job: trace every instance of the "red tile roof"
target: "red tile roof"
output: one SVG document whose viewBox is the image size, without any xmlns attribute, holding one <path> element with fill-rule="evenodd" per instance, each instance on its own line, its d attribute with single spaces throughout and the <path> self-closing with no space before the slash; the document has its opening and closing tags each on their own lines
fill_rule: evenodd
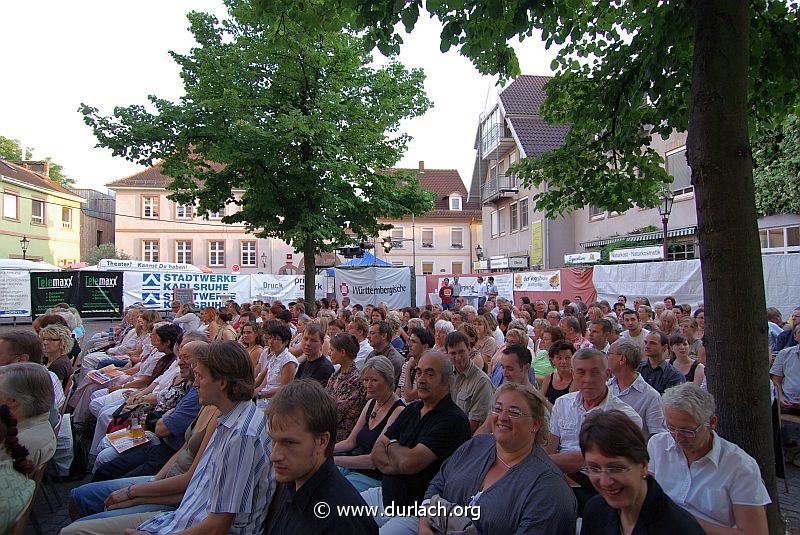
<svg viewBox="0 0 800 535">
<path fill-rule="evenodd" d="M 50 190 L 56 193 L 69 195 L 73 197 L 80 197 L 80 196 L 43 175 L 30 170 L 5 160 L 0 159 L 0 174 L 12 179 L 14 179 L 34 187 L 42 188 Z"/>
<path fill-rule="evenodd" d="M 400 171 L 415 172 L 420 182 L 421 187 L 430 191 L 436 195 L 434 202 L 434 209 L 420 217 L 454 218 L 473 217 L 481 218 L 481 204 L 476 200 L 467 202 L 468 193 L 457 169 L 430 169 L 426 168 L 422 170 L 416 169 L 396 169 Z M 449 210 L 449 197 L 453 194 L 461 195 L 462 201 L 462 211 Z"/>
<path fill-rule="evenodd" d="M 546 97 L 544 85 L 553 78 L 547 76 L 521 75 L 502 91 L 499 96 L 501 102 L 507 116 L 512 115 L 531 115 L 538 114 L 538 109 Z"/>
</svg>

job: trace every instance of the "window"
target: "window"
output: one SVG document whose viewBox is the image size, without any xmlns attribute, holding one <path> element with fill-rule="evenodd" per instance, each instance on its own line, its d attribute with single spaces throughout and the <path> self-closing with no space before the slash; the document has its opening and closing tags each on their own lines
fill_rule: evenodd
<svg viewBox="0 0 800 535">
<path fill-rule="evenodd" d="M 42 200 L 33 199 L 32 201 L 31 224 L 44 225 L 45 202 Z"/>
<path fill-rule="evenodd" d="M 450 195 L 450 210 L 455 211 L 462 211 L 462 197 L 456 194 Z"/>
<path fill-rule="evenodd" d="M 69 207 L 62 207 L 62 228 L 68 229 L 72 227 L 72 209 Z"/>
<path fill-rule="evenodd" d="M 589 214 L 590 218 L 597 218 L 602 217 L 605 213 L 605 211 L 598 207 L 590 205 L 589 208 Z"/>
<path fill-rule="evenodd" d="M 257 266 L 257 245 L 255 241 L 242 241 L 241 244 L 241 257 L 240 266 Z"/>
<path fill-rule="evenodd" d="M 434 263 L 432 262 L 422 262 L 422 269 L 423 275 L 432 275 L 434 271 Z"/>
<path fill-rule="evenodd" d="M 97 230 L 96 233 L 96 246 L 100 246 L 103 242 L 103 231 L 101 230 Z"/>
<path fill-rule="evenodd" d="M 404 247 L 404 241 L 403 243 L 404 235 L 404 229 L 401 227 L 396 227 L 390 230 L 390 234 L 392 241 L 393 248 L 400 249 Z"/>
<path fill-rule="evenodd" d="M 499 228 L 498 213 L 497 211 L 493 211 L 490 216 L 491 234 L 492 237 L 499 235 Z"/>
<path fill-rule="evenodd" d="M 176 242 L 176 254 L 175 258 L 177 263 L 192 264 L 192 241 L 188 240 L 180 240 Z"/>
<path fill-rule="evenodd" d="M 404 262 L 402 261 L 392 261 L 391 264 L 395 267 L 402 267 L 404 266 Z"/>
<path fill-rule="evenodd" d="M 155 196 L 142 196 L 142 217 L 152 219 L 157 219 L 159 216 L 159 197 Z"/>
<path fill-rule="evenodd" d="M 461 275 L 463 272 L 463 262 L 452 262 L 451 267 L 451 273 L 455 275 Z"/>
<path fill-rule="evenodd" d="M 155 262 L 159 261 L 159 240 L 143 240 L 143 252 L 142 256 L 144 261 Z"/>
<path fill-rule="evenodd" d="M 687 260 L 695 258 L 695 246 L 694 242 L 679 242 L 669 244 L 668 259 L 671 260 Z"/>
<path fill-rule="evenodd" d="M 3 197 L 3 217 L 7 219 L 18 220 L 18 197 L 15 193 L 4 192 Z"/>
<path fill-rule="evenodd" d="M 795 253 L 800 252 L 800 226 L 793 226 L 789 227 L 782 227 L 759 230 L 762 253 L 767 254 L 776 254 Z"/>
<path fill-rule="evenodd" d="M 422 238 L 422 248 L 434 248 L 434 228 L 422 228 L 421 234 Z"/>
<path fill-rule="evenodd" d="M 225 241 L 209 241 L 209 266 L 220 267 L 225 265 Z"/>
<path fill-rule="evenodd" d="M 529 224 L 529 198 L 524 198 L 519 201 L 519 212 L 520 228 L 524 229 L 528 228 Z"/>
<path fill-rule="evenodd" d="M 190 205 L 176 204 L 176 219 L 191 219 L 193 216 L 193 207 Z"/>
<path fill-rule="evenodd" d="M 507 225 L 506 227 L 507 208 L 500 208 L 498 211 L 498 218 L 499 228 L 498 226 L 499 235 L 504 235 L 506 232 Z"/>
<path fill-rule="evenodd" d="M 675 196 L 693 192 L 693 187 L 691 184 L 691 170 L 686 160 L 686 148 L 684 147 L 666 155 L 665 161 L 666 171 L 675 179 L 670 186 Z"/>
<path fill-rule="evenodd" d="M 463 227 L 451 227 L 451 248 L 463 248 Z"/>
<path fill-rule="evenodd" d="M 217 220 L 221 219 L 224 215 L 224 209 L 222 210 L 214 211 L 208 213 L 208 218 L 211 219 L 217 219 Z"/>
<path fill-rule="evenodd" d="M 510 228 L 511 232 L 515 232 L 519 230 L 519 207 L 518 203 L 514 203 L 510 205 Z"/>
</svg>

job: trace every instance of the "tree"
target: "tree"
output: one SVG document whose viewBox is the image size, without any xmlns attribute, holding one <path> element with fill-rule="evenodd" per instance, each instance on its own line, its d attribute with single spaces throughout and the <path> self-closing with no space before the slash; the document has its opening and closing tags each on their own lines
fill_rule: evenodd
<svg viewBox="0 0 800 535">
<path fill-rule="evenodd" d="M 424 74 L 416 69 L 409 71 L 395 61 L 380 69 L 366 66 L 372 61 L 360 39 L 342 32 L 312 32 L 285 19 L 258 19 L 248 2 L 227 0 L 230 18 L 221 23 L 209 14 L 189 13 L 190 27 L 199 46 L 186 55 L 171 53 L 181 68 L 186 93 L 177 104 L 150 96 L 151 111 L 140 105 L 115 109 L 112 116 L 104 117 L 93 107 L 82 105 L 85 122 L 92 127 L 100 145 L 137 163 L 150 164 L 157 158 L 163 159 L 163 172 L 173 178 L 171 198 L 182 203 L 197 202 L 200 214 L 215 211 L 234 201 L 240 210 L 223 218 L 225 223 L 243 223 L 258 236 L 281 238 L 303 254 L 306 280 L 315 280 L 315 254 L 360 241 L 390 226 L 377 223 L 377 218 L 420 214 L 432 208 L 432 195 L 421 188 L 416 176 L 381 173 L 398 162 L 410 138 L 398 133 L 399 121 L 424 113 L 430 104 L 423 90 Z M 306 301 L 314 302 L 314 284 L 306 282 Z M 240 200 L 234 197 L 234 190 L 243 190 Z"/>
<path fill-rule="evenodd" d="M 86 261 L 89 265 L 96 265 L 101 259 L 116 259 L 125 260 L 130 259 L 130 256 L 123 252 L 117 249 L 113 243 L 104 243 L 89 250 Z"/>
<path fill-rule="evenodd" d="M 763 216 L 785 213 L 800 214 L 800 116 L 791 113 L 775 130 L 763 132 L 755 138 L 753 151 L 754 163 L 755 198 L 758 215 Z"/>
<path fill-rule="evenodd" d="M 32 159 L 32 148 L 22 148 L 19 140 L 7 138 L 0 135 L 0 158 L 8 160 L 28 160 Z M 53 181 L 65 187 L 74 187 L 75 181 L 64 174 L 63 167 L 59 164 L 54 162 L 48 157 L 44 159 L 49 162 L 49 178 Z"/>
<path fill-rule="evenodd" d="M 552 215 L 590 205 L 620 212 L 635 205 L 654 206 L 662 188 L 671 181 L 661 167 L 661 159 L 648 148 L 651 135 L 688 130 L 687 157 L 695 190 L 707 323 L 709 388 L 718 401 L 720 433 L 745 448 L 759 463 L 774 504 L 768 508 L 771 533 L 781 532 L 771 443 L 770 408 L 766 327 L 758 312 L 732 319 L 726 315 L 748 302 L 756 312 L 765 308 L 748 124 L 777 125 L 796 98 L 800 67 L 797 2 L 754 0 L 660 1 L 579 0 L 563 2 L 429 0 L 424 7 L 443 22 L 441 50 L 457 45 L 482 73 L 498 72 L 504 78 L 519 74 L 518 61 L 507 40 L 514 36 L 526 38 L 538 29 L 548 45 L 564 45 L 555 62 L 556 78 L 547 88 L 548 96 L 540 110 L 549 121 L 573 125 L 563 147 L 536 160 L 525 160 L 516 169 L 530 185 L 547 181 L 548 191 L 536 197 L 536 206 Z M 363 0 L 283 1 L 256 0 L 265 16 L 281 13 L 288 19 L 310 21 L 329 29 L 345 24 L 360 30 L 382 50 L 394 51 L 402 40 L 395 30 L 399 22 L 411 32 L 423 5 L 421 0 L 378 3 Z"/>
</svg>

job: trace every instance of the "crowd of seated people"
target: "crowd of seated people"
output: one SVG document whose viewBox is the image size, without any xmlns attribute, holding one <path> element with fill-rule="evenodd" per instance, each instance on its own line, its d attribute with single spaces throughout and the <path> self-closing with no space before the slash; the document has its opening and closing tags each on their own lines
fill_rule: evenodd
<svg viewBox="0 0 800 535">
<path fill-rule="evenodd" d="M 644 297 L 627 304 L 527 301 L 516 306 L 489 293 L 480 309 L 456 299 L 448 311 L 435 305 L 401 310 L 341 303 L 225 303 L 219 308 L 174 304 L 166 315 L 140 306 L 129 307 L 116 330 L 83 339 L 72 311 L 62 308 L 37 319 L 38 334 L 24 328 L 0 332 L 0 480 L 12 482 L 0 488 L 0 527 L 11 525 L 32 494 L 32 473 L 56 455 L 58 429 L 66 423 L 88 447 L 92 479 L 72 489 L 68 509 L 73 522 L 60 531 L 66 534 L 129 533 L 576 533 L 766 533 L 769 498 L 754 459 L 716 432 L 716 403 L 706 388 L 703 318 L 669 297 L 652 307 Z M 800 401 L 800 309 L 797 318 L 771 340 L 782 343 L 771 370 L 782 411 L 793 412 Z M 110 434 L 117 430 L 141 431 L 141 444 L 121 450 Z M 98 368 L 109 374 L 99 383 Z"/>
</svg>

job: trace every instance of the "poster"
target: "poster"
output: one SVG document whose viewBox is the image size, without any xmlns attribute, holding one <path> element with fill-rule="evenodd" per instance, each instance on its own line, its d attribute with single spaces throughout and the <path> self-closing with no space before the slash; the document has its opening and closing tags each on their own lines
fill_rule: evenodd
<svg viewBox="0 0 800 535">
<path fill-rule="evenodd" d="M 477 297 L 478 293 L 478 285 L 477 276 L 457 276 L 459 285 L 462 287 L 459 296 L 466 297 Z M 452 286 L 455 282 L 455 276 L 450 276 L 448 277 L 438 277 L 436 289 L 438 296 L 438 290 L 441 288 L 444 278 L 448 278 Z"/>
<path fill-rule="evenodd" d="M 31 316 L 31 292 L 30 275 L 28 271 L 20 271 L 0 270 L 0 317 Z"/>
<path fill-rule="evenodd" d="M 540 267 L 544 264 L 543 239 L 543 222 L 541 219 L 530 224 L 531 245 L 530 254 L 530 267 Z"/>
<path fill-rule="evenodd" d="M 78 272 L 72 271 L 70 272 L 30 272 L 31 314 L 33 318 L 45 313 L 49 309 L 60 303 L 64 302 L 77 308 L 78 303 Z"/>
<path fill-rule="evenodd" d="M 123 277 L 121 272 L 101 271 L 78 271 L 79 280 L 77 302 L 77 307 L 83 317 L 87 318 L 98 317 L 120 317 L 122 308 Z"/>
<path fill-rule="evenodd" d="M 180 273 L 168 272 L 124 272 L 123 305 L 127 307 L 140 301 L 147 309 L 168 309 L 173 298 L 173 290 L 177 288 L 192 288 L 194 297 L 194 303 L 197 308 L 210 307 L 219 307 L 227 298 L 232 298 L 238 303 L 250 302 L 250 276 L 226 274 Z"/>
<path fill-rule="evenodd" d="M 335 287 L 336 289 L 335 298 L 341 302 L 342 297 L 349 297 L 352 304 L 360 304 L 364 307 L 368 304 L 378 305 L 384 301 L 390 310 L 411 306 L 411 276 L 409 267 L 366 267 L 368 268 L 344 269 L 334 268 Z"/>
<path fill-rule="evenodd" d="M 514 290 L 521 291 L 550 292 L 561 292 L 560 270 L 554 270 L 552 271 L 526 272 L 514 273 Z"/>
<path fill-rule="evenodd" d="M 493 276 L 498 290 L 498 297 L 506 298 L 509 302 L 513 302 L 513 294 L 514 288 L 513 284 L 514 274 L 509 273 L 507 274 L 500 274 L 488 275 Z"/>
<path fill-rule="evenodd" d="M 301 276 L 289 275 L 250 274 L 250 295 L 253 300 L 257 299 L 266 302 L 272 302 L 278 299 L 285 304 L 298 298 L 304 297 L 305 287 L 305 277 Z M 319 299 L 326 296 L 326 283 L 324 275 L 317 275 L 315 283 L 315 298 Z"/>
</svg>

